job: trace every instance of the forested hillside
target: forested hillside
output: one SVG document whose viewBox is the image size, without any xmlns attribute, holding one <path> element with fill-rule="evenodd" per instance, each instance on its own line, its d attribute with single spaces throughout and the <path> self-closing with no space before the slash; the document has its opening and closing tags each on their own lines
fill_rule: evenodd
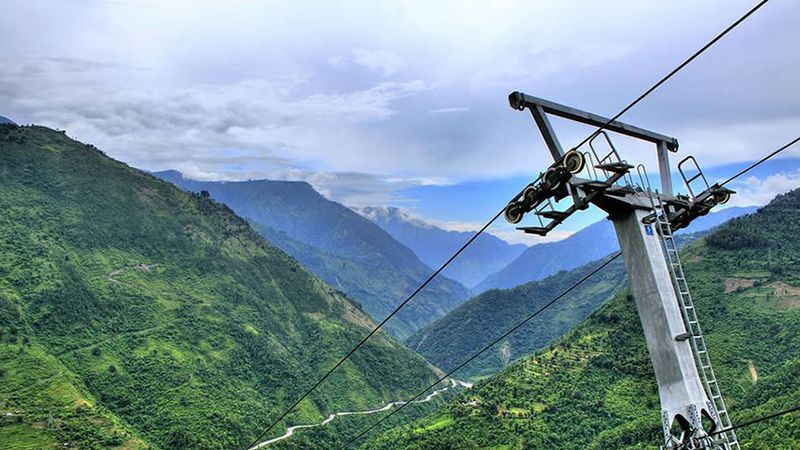
<svg viewBox="0 0 800 450">
<path fill-rule="evenodd" d="M 376 321 L 382 320 L 424 280 L 431 274 L 432 270 L 420 261 L 412 250 L 399 243 L 377 225 L 342 205 L 324 198 L 307 183 L 263 180 L 236 182 L 203 182 L 186 179 L 177 171 L 165 171 L 154 174 L 192 192 L 208 191 L 213 198 L 224 203 L 245 219 L 269 241 L 297 259 L 308 269 L 332 286 L 344 292 L 361 304 L 366 312 Z M 439 276 L 394 318 L 387 325 L 387 330 L 397 337 L 403 338 L 454 308 L 469 297 L 468 290 L 455 281 Z"/>
<path fill-rule="evenodd" d="M 309 273 L 283 251 L 269 245 L 229 208 L 211 199 L 187 193 L 166 182 L 106 157 L 103 153 L 49 128 L 0 125 L 0 290 L 0 448 L 114 448 L 227 449 L 243 447 L 374 325 L 354 303 Z M 423 359 L 383 334 L 376 335 L 288 418 L 290 424 L 323 420 L 330 412 L 379 407 L 387 401 L 401 399 L 434 380 L 434 371 Z M 271 435 L 283 433 L 283 423 Z"/>
<path fill-rule="evenodd" d="M 468 301 L 447 315 L 414 334 L 406 344 L 445 371 L 452 369 L 498 336 L 560 294 L 600 265 L 598 261 L 568 272 L 561 272 L 543 280 L 504 290 L 495 289 L 486 292 Z M 623 261 L 619 260 L 570 293 L 569 297 L 527 323 L 507 338 L 462 369 L 461 376 L 478 376 L 489 375 L 496 372 L 522 356 L 530 354 L 544 347 L 582 321 L 627 284 Z"/>
<path fill-rule="evenodd" d="M 570 271 L 562 271 L 543 280 L 522 285 L 512 289 L 493 289 L 473 298 L 411 336 L 406 343 L 436 366 L 448 371 L 551 300 L 585 277 L 608 259 L 611 255 Z M 622 259 L 613 262 L 569 293 L 567 297 L 524 325 L 499 344 L 481 355 L 460 371 L 462 376 L 478 377 L 493 374 L 517 359 L 544 348 L 585 319 L 598 308 L 627 286 L 627 276 Z M 681 247 L 696 240 L 709 231 L 676 235 L 676 243 Z"/>
<path fill-rule="evenodd" d="M 656 448 L 661 438 L 659 401 L 653 373 L 633 299 L 624 291 L 550 348 L 530 358 L 526 358 L 468 391 L 432 416 L 381 435 L 364 444 L 364 449 L 485 449 L 547 448 L 634 449 Z M 800 404 L 800 334 L 800 240 L 800 190 L 779 197 L 755 214 L 733 220 L 683 251 L 683 261 L 717 374 L 735 424 Z M 742 449 L 800 449 L 800 415 L 795 414 L 739 430 Z"/>
</svg>

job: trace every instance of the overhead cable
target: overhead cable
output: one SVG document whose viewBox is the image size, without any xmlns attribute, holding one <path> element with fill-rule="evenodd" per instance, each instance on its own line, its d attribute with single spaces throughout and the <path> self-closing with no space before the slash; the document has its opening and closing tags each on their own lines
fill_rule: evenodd
<svg viewBox="0 0 800 450">
<path fill-rule="evenodd" d="M 468 364 L 480 355 L 514 332 L 547 309 L 618 258 L 622 254 L 618 252 L 586 275 L 570 287 L 554 298 L 542 306 L 523 320 L 519 322 L 460 364 L 441 377 L 435 382 L 419 392 L 414 396 L 396 409 L 384 416 L 347 442 L 340 450 L 347 448 L 350 444 L 356 441 L 380 424 L 395 414 L 399 412 L 412 402 L 437 385 Z"/>
<path fill-rule="evenodd" d="M 245 448 L 249 449 L 255 445 L 336 370 L 386 323 L 393 317 L 438 275 L 479 236 L 503 214 L 505 208 L 503 208 L 480 229 L 441 266 L 435 271 L 416 289 L 386 317 L 375 327 L 343 357 L 288 408 L 277 417 L 265 430 L 261 432 L 255 440 Z M 573 148 L 580 147 L 602 131 L 609 125 L 628 111 L 703 53 L 770 0 L 762 0 L 751 9 L 670 72 L 620 111 L 577 145 Z"/>
<path fill-rule="evenodd" d="M 735 175 L 729 178 L 720 184 L 720 186 L 724 186 L 740 176 L 756 167 L 769 159 L 773 157 L 792 146 L 800 140 L 800 135 L 794 139 L 761 159 L 742 170 Z"/>
<path fill-rule="evenodd" d="M 497 214 L 480 229 L 473 234 L 456 252 L 435 271 L 400 304 L 362 339 L 343 357 L 330 369 L 309 388 L 287 409 L 264 430 L 258 436 L 254 441 L 245 448 L 249 449 L 258 444 L 260 440 L 282 420 L 337 369 L 354 353 L 370 339 L 380 329 L 421 291 L 437 276 L 477 238 L 502 215 L 504 210 L 500 210 Z"/>
</svg>

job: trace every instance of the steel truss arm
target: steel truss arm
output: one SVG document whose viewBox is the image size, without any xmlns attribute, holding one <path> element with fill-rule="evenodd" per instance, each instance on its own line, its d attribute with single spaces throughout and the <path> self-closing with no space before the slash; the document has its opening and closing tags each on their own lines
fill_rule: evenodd
<svg viewBox="0 0 800 450">
<path fill-rule="evenodd" d="M 519 110 L 529 108 L 532 112 L 540 108 L 545 113 L 608 130 L 656 144 L 664 143 L 669 151 L 676 152 L 679 145 L 677 139 L 614 120 L 609 123 L 609 119 L 595 114 L 515 91 L 509 95 L 509 102 L 512 108 Z"/>
</svg>

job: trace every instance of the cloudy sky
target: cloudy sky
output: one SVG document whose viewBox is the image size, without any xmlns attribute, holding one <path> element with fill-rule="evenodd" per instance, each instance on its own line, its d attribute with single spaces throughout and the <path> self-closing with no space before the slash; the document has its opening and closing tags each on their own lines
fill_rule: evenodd
<svg viewBox="0 0 800 450">
<path fill-rule="evenodd" d="M 307 180 L 326 196 L 351 206 L 394 205 L 453 228 L 466 228 L 484 221 L 550 162 L 530 116 L 509 109 L 506 98 L 513 89 L 610 116 L 755 4 L 755 0 L 684 1 L 354 2 L 5 0 L 0 18 L 0 113 L 20 123 L 38 123 L 66 130 L 70 136 L 96 145 L 112 156 L 144 170 L 176 169 L 198 179 L 264 179 Z M 788 0 L 773 0 L 621 120 L 679 138 L 682 154 L 695 154 L 705 168 L 720 176 L 794 138 L 800 130 L 800 26 L 800 3 Z M 742 182 L 740 204 L 760 201 L 797 184 L 799 162 L 789 160 Z M 564 147 L 578 141 L 592 130 L 556 122 Z M 626 159 L 655 164 L 649 148 L 622 141 Z M 596 212 L 564 225 L 566 233 L 602 216 Z M 497 228 L 497 233 L 508 238 L 509 228 Z M 785 157 L 800 156 L 799 149 Z"/>
</svg>

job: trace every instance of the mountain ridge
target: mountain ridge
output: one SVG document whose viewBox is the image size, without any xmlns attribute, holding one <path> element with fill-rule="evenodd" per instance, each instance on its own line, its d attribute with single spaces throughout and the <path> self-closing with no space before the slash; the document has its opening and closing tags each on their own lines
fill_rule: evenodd
<svg viewBox="0 0 800 450">
<path fill-rule="evenodd" d="M 363 207 L 355 210 L 380 226 L 396 239 L 413 250 L 424 263 L 433 268 L 438 268 L 459 248 L 474 235 L 474 231 L 460 231 L 446 230 L 409 214 L 396 207 Z M 504 267 L 520 255 L 528 247 L 523 244 L 511 244 L 493 235 L 489 232 L 484 232 L 443 271 L 444 275 L 456 280 L 471 289 L 475 287 L 488 276 Z"/>
<path fill-rule="evenodd" d="M 329 284 L 346 293 L 360 304 L 374 320 L 381 321 L 408 295 L 431 274 L 432 270 L 420 261 L 413 251 L 396 240 L 378 226 L 345 206 L 326 199 L 305 182 L 264 180 L 242 181 L 198 181 L 185 178 L 178 170 L 153 174 L 188 191 L 196 192 L 207 191 L 214 198 L 226 204 L 252 224 L 264 237 L 294 257 Z M 455 281 L 442 277 L 436 279 L 397 315 L 387 323 L 387 329 L 396 337 L 403 338 L 455 307 L 469 297 L 467 289 Z"/>
<path fill-rule="evenodd" d="M 98 150 L 48 128 L 0 125 L 0 250 L 0 406 L 0 446 L 46 448 L 67 446 L 79 448 L 241 448 L 375 326 L 359 306 L 305 270 L 296 260 L 270 244 L 227 206 L 204 196 L 187 193 L 169 183 L 110 158 Z M 324 419 L 330 411 L 367 408 L 403 398 L 436 378 L 435 368 L 384 333 L 378 333 L 277 427 Z"/>
<path fill-rule="evenodd" d="M 606 255 L 600 259 L 571 270 L 561 271 L 553 275 L 509 289 L 492 289 L 470 299 L 443 317 L 438 319 L 417 332 L 406 340 L 406 345 L 421 354 L 429 361 L 446 371 L 470 356 L 472 352 L 488 344 L 493 338 L 493 334 L 509 328 L 582 279 L 612 255 Z M 555 304 L 539 316 L 527 323 L 493 349 L 486 352 L 461 370 L 462 376 L 477 377 L 493 374 L 519 358 L 529 355 L 543 348 L 580 323 L 627 286 L 627 275 L 622 260 L 616 260 L 572 291 L 563 301 Z M 680 248 L 704 236 L 709 230 L 699 232 L 676 235 L 676 242 Z M 489 331 L 482 333 L 474 333 L 475 327 Z"/>
<path fill-rule="evenodd" d="M 610 221 L 604 219 L 590 225 L 559 241 L 555 242 L 538 244 L 530 247 L 507 266 L 488 277 L 472 290 L 477 293 L 496 288 L 512 288 L 531 281 L 539 280 L 563 270 L 570 270 L 591 262 L 619 249 L 616 233 Z M 714 227 L 729 219 L 754 212 L 757 207 L 732 207 L 711 213 L 699 218 L 684 230 L 680 230 L 678 234 L 700 232 Z"/>
</svg>

